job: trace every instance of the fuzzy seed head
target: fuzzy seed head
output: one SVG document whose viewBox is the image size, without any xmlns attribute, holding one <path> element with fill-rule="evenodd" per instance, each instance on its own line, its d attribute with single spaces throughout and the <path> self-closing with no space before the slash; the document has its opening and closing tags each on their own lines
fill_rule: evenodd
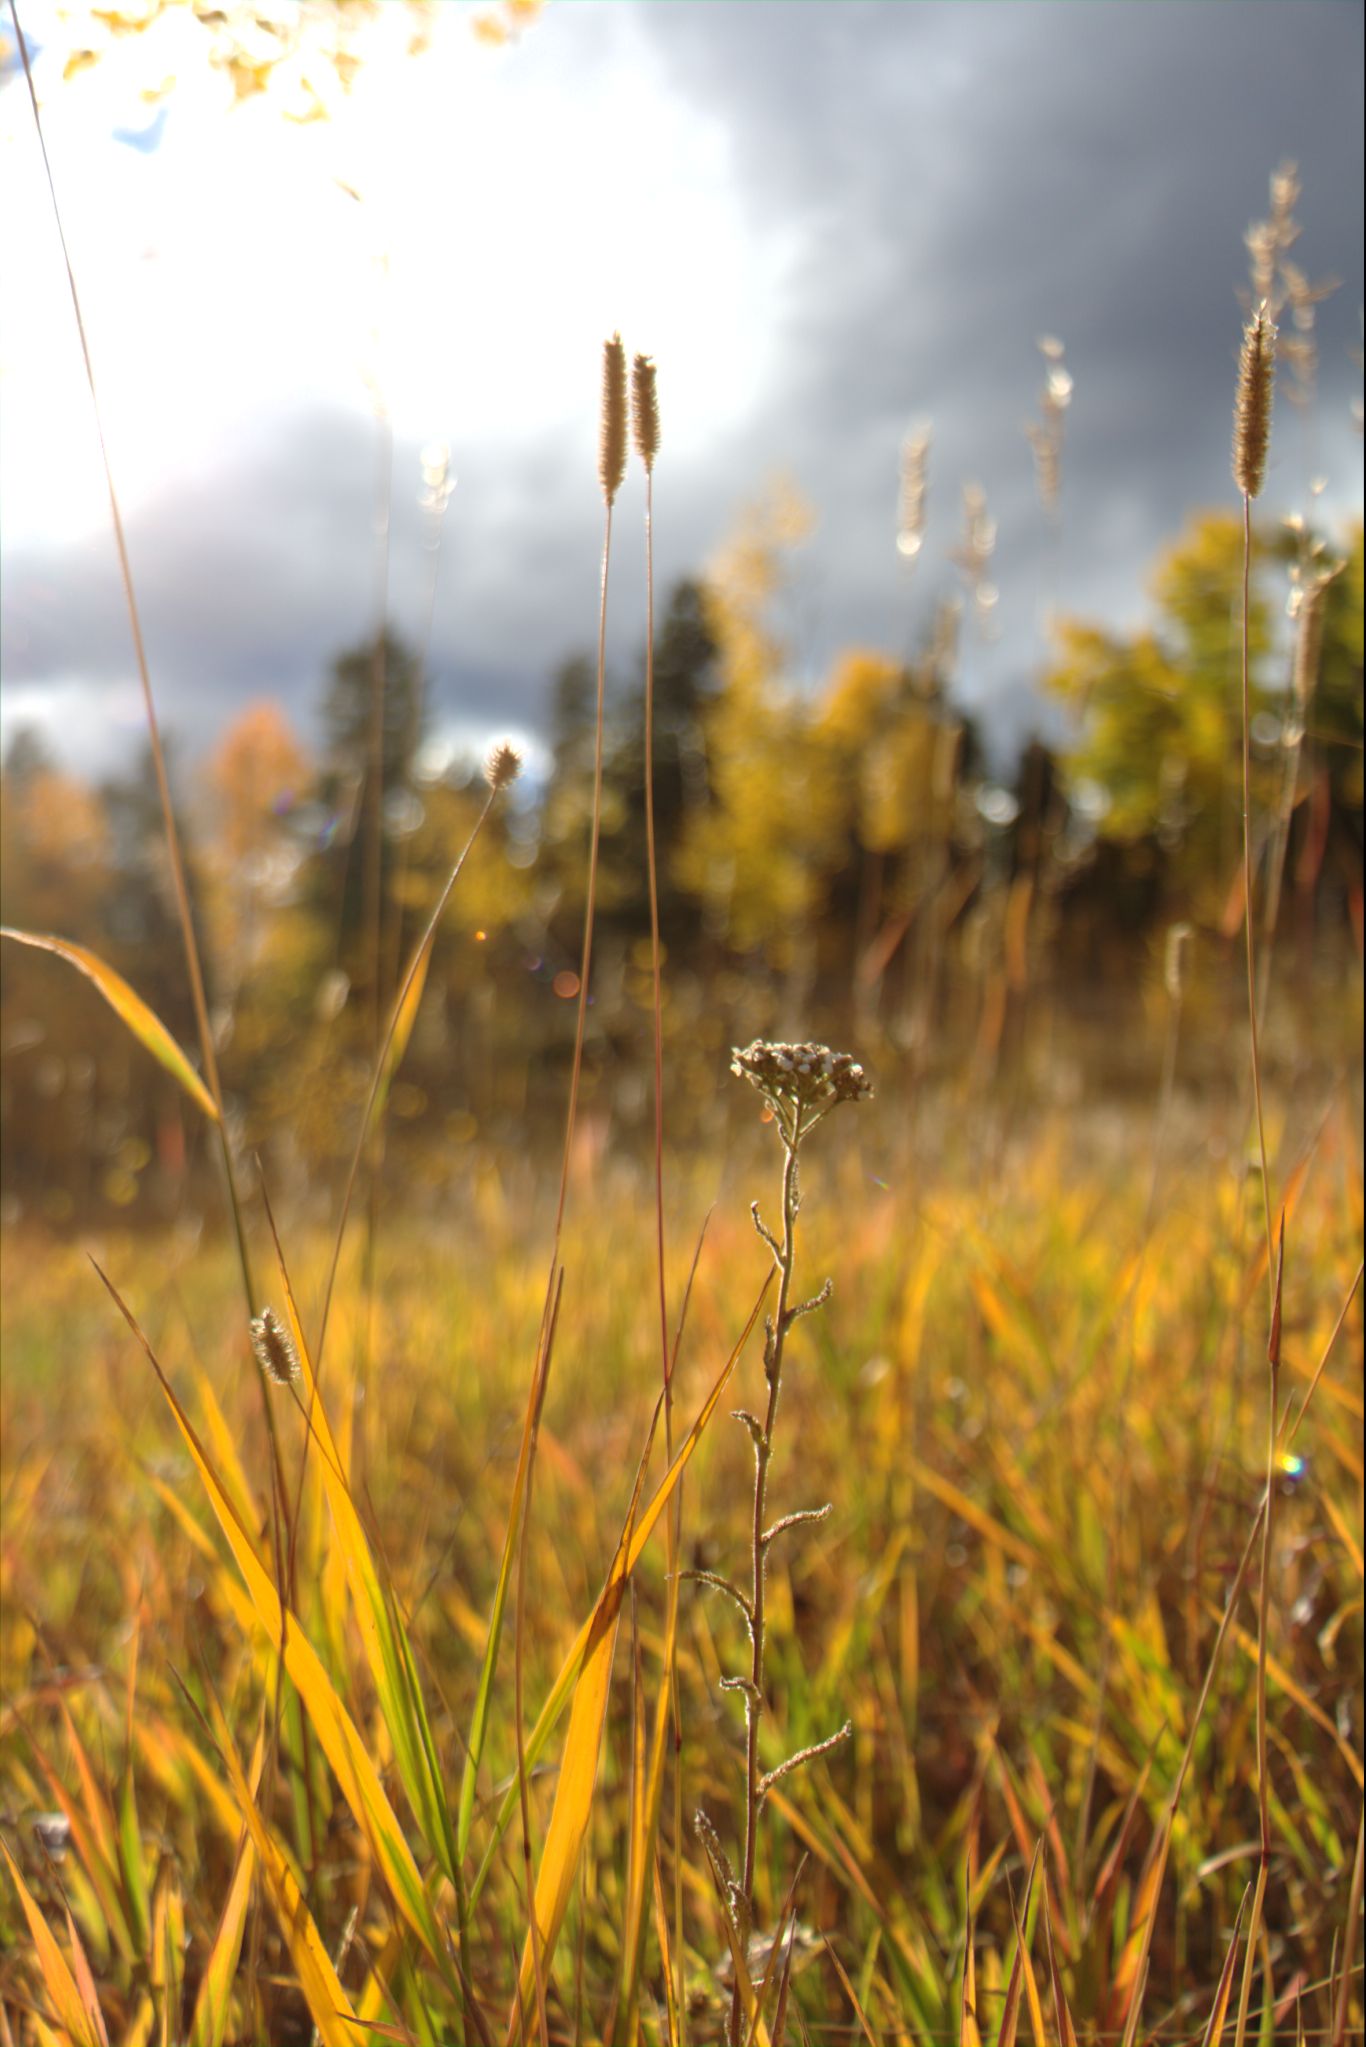
<svg viewBox="0 0 1366 2047">
<path fill-rule="evenodd" d="M 774 1108 L 781 1124 L 789 1124 L 797 1109 L 826 1108 L 845 1101 L 854 1102 L 872 1098 L 873 1086 L 862 1065 L 849 1055 L 815 1043 L 786 1044 L 755 1040 L 747 1047 L 733 1049 L 730 1071 L 749 1080 Z"/>
<path fill-rule="evenodd" d="M 1182 1000 L 1185 990 L 1187 969 L 1193 934 L 1191 923 L 1183 921 L 1172 924 L 1167 933 L 1164 964 L 1164 980 L 1168 994 L 1172 1001 L 1178 1003 Z"/>
<path fill-rule="evenodd" d="M 260 1316 L 250 1322 L 252 1348 L 262 1371 L 276 1384 L 287 1387 L 299 1378 L 299 1362 L 292 1339 L 272 1308 L 266 1307 Z"/>
<path fill-rule="evenodd" d="M 655 365 L 651 357 L 638 353 L 633 359 L 631 383 L 631 421 L 634 444 L 648 474 L 652 470 L 660 443 L 660 432 Z"/>
<path fill-rule="evenodd" d="M 599 454 L 599 476 L 606 504 L 610 507 L 624 478 L 627 452 L 627 418 L 626 361 L 624 347 L 618 332 L 604 343 Z"/>
<path fill-rule="evenodd" d="M 506 742 L 499 742 L 489 753 L 484 766 L 484 778 L 491 789 L 496 792 L 504 789 L 517 779 L 521 771 L 522 757 L 516 748 Z"/>
<path fill-rule="evenodd" d="M 1248 499 L 1258 496 L 1263 486 L 1270 433 L 1275 364 L 1276 330 L 1264 300 L 1245 327 L 1238 374 L 1233 450 L 1233 476 L 1240 492 Z"/>
</svg>

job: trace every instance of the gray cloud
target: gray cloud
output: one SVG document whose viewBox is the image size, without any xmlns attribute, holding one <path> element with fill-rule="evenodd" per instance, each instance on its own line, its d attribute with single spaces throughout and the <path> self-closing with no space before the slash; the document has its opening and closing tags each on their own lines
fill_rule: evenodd
<svg viewBox="0 0 1366 2047">
<path fill-rule="evenodd" d="M 814 677 L 842 643 L 907 647 L 948 579 L 963 480 L 981 480 L 999 524 L 1000 643 L 968 651 L 965 680 L 1003 749 L 1032 716 L 1051 548 L 1037 505 L 1023 423 L 1038 407 L 1040 332 L 1062 335 L 1077 389 L 1067 420 L 1061 598 L 1069 608 L 1133 616 L 1153 552 L 1195 505 L 1232 501 L 1227 447 L 1245 225 L 1265 209 L 1268 172 L 1286 155 L 1302 167 L 1303 267 L 1344 279 L 1320 315 L 1321 375 L 1315 460 L 1338 507 L 1360 503 L 1360 446 L 1347 423 L 1362 293 L 1362 10 L 1330 0 L 1077 4 L 727 4 L 650 0 L 643 6 L 552 9 L 526 42 L 527 63 L 558 72 L 591 121 L 595 65 L 634 42 L 669 86 L 725 132 L 736 208 L 758 238 L 780 236 L 793 257 L 773 307 L 773 380 L 727 444 L 659 476 L 659 569 L 664 580 L 702 565 L 744 500 L 777 468 L 793 475 L 819 514 L 789 611 L 797 670 Z M 153 666 L 168 723 L 201 744 L 249 694 L 276 692 L 306 721 L 332 655 L 364 636 L 374 616 L 373 426 L 360 416 L 313 413 L 266 423 L 227 472 L 144 512 L 130 532 Z M 592 640 L 601 518 L 576 425 L 517 459 L 465 458 L 448 517 L 430 667 L 438 706 L 470 720 L 535 725 L 555 661 Z M 11 549 L 3 597 L 11 717 L 62 676 L 111 687 L 131 673 L 126 622 L 107 550 L 88 547 L 54 556 Z M 910 582 L 892 550 L 898 444 L 907 424 L 933 419 L 929 547 Z M 392 597 L 399 628 L 415 632 L 424 607 L 414 447 L 397 450 Z M 630 661 L 642 633 L 637 530 L 623 517 L 612 634 L 617 665 Z M 1269 497 L 1279 507 L 1303 500 L 1308 466 L 1299 420 L 1280 407 Z"/>
</svg>

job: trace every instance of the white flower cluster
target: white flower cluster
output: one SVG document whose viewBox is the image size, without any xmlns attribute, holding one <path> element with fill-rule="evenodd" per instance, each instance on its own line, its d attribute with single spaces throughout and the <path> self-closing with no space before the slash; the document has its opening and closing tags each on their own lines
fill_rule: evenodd
<svg viewBox="0 0 1366 2047">
<path fill-rule="evenodd" d="M 850 1055 L 813 1043 L 786 1044 L 755 1040 L 745 1048 L 732 1050 L 731 1071 L 747 1079 L 776 1105 L 826 1108 L 839 1102 L 869 1099 L 873 1093 L 872 1083 L 862 1066 Z"/>
</svg>

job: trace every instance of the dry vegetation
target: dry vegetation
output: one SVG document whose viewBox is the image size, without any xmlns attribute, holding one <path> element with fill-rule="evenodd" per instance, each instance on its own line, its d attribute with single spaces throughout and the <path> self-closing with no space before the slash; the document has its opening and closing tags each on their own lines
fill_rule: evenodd
<svg viewBox="0 0 1366 2047">
<path fill-rule="evenodd" d="M 377 1204 L 348 1232 L 348 1208 L 377 1176 L 386 1097 L 411 1033 L 451 876 L 371 1044 L 370 1080 L 336 1233 L 275 1225 L 229 1136 L 169 810 L 168 831 L 200 1032 L 201 1074 L 97 958 L 73 955 L 219 1136 L 238 1241 L 105 1236 L 96 1254 L 17 1232 L 6 1253 L 0 1749 L 0 2042 L 241 2042 L 901 2040 L 925 2044 L 1360 2037 L 1362 1547 L 1359 1352 L 1362 1171 L 1350 1084 L 1321 1087 L 1315 1116 L 1287 1117 L 1274 1071 L 1241 1101 L 1189 1099 L 1178 1083 L 1184 946 L 1171 949 L 1166 1069 L 1105 1144 L 1097 1119 L 1008 1115 L 998 1073 L 976 1061 L 936 1133 L 890 1072 L 806 1151 L 800 1235 L 794 1160 L 813 1108 L 865 1095 L 859 1067 L 785 1064 L 772 1046 L 743 1055 L 786 1146 L 782 1199 L 770 1207 L 775 1148 L 744 1103 L 727 1162 L 665 1146 L 662 1085 L 650 1168 L 594 1156 L 575 1113 L 589 991 L 602 764 L 601 650 L 596 787 L 567 1130 L 560 1175 L 476 1154 L 453 1212 L 393 1228 Z M 605 352 L 603 609 L 614 500 L 628 452 L 626 359 L 617 340 Z M 636 359 L 636 448 L 650 468 L 660 441 L 651 367 Z M 995 535 L 981 504 L 968 515 L 979 586 Z M 1039 448 L 1056 494 L 1061 383 Z M 516 770 L 506 753 L 490 762 L 484 819 Z"/>
</svg>

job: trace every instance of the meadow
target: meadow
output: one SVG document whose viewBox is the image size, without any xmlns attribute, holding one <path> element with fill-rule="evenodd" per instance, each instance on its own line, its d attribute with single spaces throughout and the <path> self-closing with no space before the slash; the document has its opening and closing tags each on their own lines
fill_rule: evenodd
<svg viewBox="0 0 1366 2047">
<path fill-rule="evenodd" d="M 637 789 L 645 931 L 618 977 L 638 1035 L 630 1057 L 591 1011 L 606 781 L 603 630 L 585 758 L 578 970 L 555 975 L 565 1026 L 549 1073 L 563 1137 L 422 1126 L 442 1049 L 419 1018 L 429 983 L 454 1008 L 462 969 L 436 952 L 444 916 L 485 915 L 516 753 L 503 746 L 451 796 L 462 851 L 390 898 L 384 841 L 386 620 L 355 673 L 370 780 L 356 785 L 347 1057 L 309 1092 L 242 989 L 260 1152 L 222 1076 L 191 895 L 222 905 L 234 875 L 185 858 L 145 664 L 151 779 L 183 1008 L 172 1029 L 95 947 L 12 930 L 6 952 L 89 981 L 71 1029 L 114 1034 L 178 1104 L 180 1217 L 130 1215 L 150 1147 L 128 1134 L 85 1213 L 27 1198 L 5 1217 L 0 1477 L 0 2046 L 412 2042 L 878 2043 L 1339 2042 L 1362 2036 L 1362 1394 L 1359 887 L 1318 953 L 1273 948 L 1284 875 L 1309 873 L 1300 760 L 1332 596 L 1337 699 L 1353 712 L 1348 573 L 1300 535 L 1286 553 L 1297 595 L 1292 717 L 1253 758 L 1253 598 L 1214 579 L 1212 758 L 1241 801 L 1242 848 L 1188 889 L 1204 925 L 1145 926 L 1101 1012 L 1110 1061 L 1078 1061 L 1068 1031 L 1063 886 L 1080 863 L 1061 796 L 1042 801 L 1031 855 L 960 745 L 908 747 L 886 811 L 942 804 L 943 842 L 867 840 L 857 919 L 906 979 L 909 1004 L 819 972 L 820 897 L 788 904 L 812 951 L 724 969 L 714 932 L 682 975 L 662 938 L 653 773 Z M 815 829 L 838 736 L 877 751 L 894 687 L 912 737 L 951 722 L 890 665 L 860 668 L 822 727 L 789 705 L 765 726 L 763 609 L 773 563 L 753 547 L 709 611 L 727 687 L 707 716 L 718 801 L 677 871 L 706 898 L 731 784 L 758 920 L 785 910 L 762 890 L 792 852 L 775 790 Z M 653 365 L 611 339 L 602 358 L 603 613 L 615 498 L 632 450 L 652 483 L 660 436 Z M 1270 313 L 1246 322 L 1233 465 L 1245 523 L 1195 542 L 1245 573 L 1270 424 Z M 280 1120 L 341 1133 L 279 1199 Z M 1359 804 L 1359 759 L 1324 794 L 1317 855 Z M 830 1048 L 785 1040 L 802 994 L 845 1031 Z M 1054 357 L 1041 486 L 1056 491 L 1064 386 Z M 969 595 L 982 596 L 991 522 L 969 506 Z M 655 621 L 650 610 L 642 762 L 653 763 Z M 759 1037 L 733 1051 L 726 1026 L 747 1008 Z M 903 536 L 921 513 L 909 449 Z M 47 1110 L 14 1119 L 40 1154 Z M 755 775 L 766 731 L 791 750 Z"/>
</svg>

